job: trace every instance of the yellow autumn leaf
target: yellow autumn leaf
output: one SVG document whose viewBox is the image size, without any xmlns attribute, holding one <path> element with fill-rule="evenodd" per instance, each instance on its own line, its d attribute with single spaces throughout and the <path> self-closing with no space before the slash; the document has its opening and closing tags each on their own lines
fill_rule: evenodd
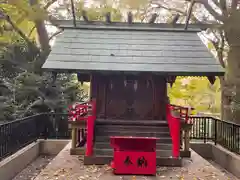
<svg viewBox="0 0 240 180">
<path fill-rule="evenodd" d="M 212 42 L 208 42 L 207 46 L 209 50 L 213 50 L 215 48 Z"/>
</svg>

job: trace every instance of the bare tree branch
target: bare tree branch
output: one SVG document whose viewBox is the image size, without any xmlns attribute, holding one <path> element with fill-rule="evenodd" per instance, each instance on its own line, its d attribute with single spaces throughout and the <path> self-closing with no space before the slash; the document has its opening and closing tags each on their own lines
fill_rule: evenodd
<svg viewBox="0 0 240 180">
<path fill-rule="evenodd" d="M 153 3 L 159 6 L 156 8 L 163 8 L 163 9 L 171 11 L 176 12 L 183 15 L 183 16 L 187 16 L 187 13 L 186 12 L 179 9 L 165 6 L 161 4 L 155 3 Z M 203 23 L 197 19 L 196 16 L 195 17 L 193 13 L 191 17 L 190 17 L 192 20 L 197 22 L 198 23 Z"/>
<path fill-rule="evenodd" d="M 224 33 L 221 29 L 220 31 L 218 31 L 220 37 L 217 37 L 217 34 L 214 33 L 214 34 L 218 39 L 218 40 L 215 44 L 213 43 L 217 52 L 217 54 L 219 62 L 224 69 L 226 66 L 224 60 L 224 56 L 223 54 L 225 46 L 225 38 Z"/>
<path fill-rule="evenodd" d="M 62 32 L 63 32 L 63 29 L 60 29 L 60 30 L 56 32 L 50 36 L 49 41 L 56 36 Z"/>
<path fill-rule="evenodd" d="M 148 23 L 153 24 L 156 20 L 158 16 L 157 12 L 156 14 L 155 12 L 151 17 Z"/>
<path fill-rule="evenodd" d="M 173 18 L 171 22 L 171 24 L 176 24 L 180 17 L 180 14 L 176 14 Z"/>
<path fill-rule="evenodd" d="M 49 8 L 52 4 L 53 4 L 58 0 L 53 0 L 49 2 L 44 6 L 44 8 L 45 10 Z"/>
<path fill-rule="evenodd" d="M 220 0 L 220 9 L 221 9 L 224 16 L 226 19 L 228 17 L 228 13 L 227 8 L 226 0 Z"/>
<path fill-rule="evenodd" d="M 34 22 L 37 30 L 38 36 L 38 40 L 41 47 L 41 50 L 44 51 L 49 51 L 50 47 L 49 42 L 48 34 L 43 20 L 35 20 Z M 39 6 L 39 4 L 37 0 L 29 0 L 30 7 L 31 6 L 35 5 Z"/>
<path fill-rule="evenodd" d="M 5 14 L 1 9 L 0 11 L 0 17 L 5 20 L 12 26 L 13 30 L 19 34 L 34 50 L 38 50 L 38 48 L 34 43 L 30 41 L 26 35 L 15 25 L 9 16 Z"/>
<path fill-rule="evenodd" d="M 219 21 L 224 22 L 225 19 L 224 16 L 215 11 L 209 4 L 207 0 L 195 0 L 196 4 L 197 3 L 203 4 L 206 9 L 215 19 Z M 190 0 L 186 0 L 188 1 Z"/>
<path fill-rule="evenodd" d="M 218 55 L 219 61 L 223 68 L 227 67 L 226 66 L 224 62 L 224 58 L 223 54 L 225 42 L 225 37 L 223 31 L 220 32 L 221 42 L 219 43 L 221 43 L 219 48 L 218 51 Z"/>
<path fill-rule="evenodd" d="M 187 15 L 186 12 L 183 11 L 179 9 L 175 8 L 168 7 L 158 3 L 153 3 L 156 5 L 158 5 L 158 8 L 162 8 L 167 10 L 172 11 L 185 15 Z"/>
<path fill-rule="evenodd" d="M 28 37 L 30 37 L 36 27 L 35 25 L 34 28 L 33 26 L 28 35 Z"/>
<path fill-rule="evenodd" d="M 188 10 L 186 19 L 185 28 L 183 29 L 187 30 L 190 18 L 191 18 L 193 7 L 195 3 L 195 1 L 193 0 L 191 0 L 191 2 Z"/>
<path fill-rule="evenodd" d="M 213 45 L 217 53 L 217 57 L 219 61 L 219 62 L 224 69 L 226 66 L 225 62 L 224 61 L 224 56 L 223 54 L 225 46 L 225 37 L 223 31 L 221 31 L 219 32 L 218 30 L 219 34 L 218 36 L 216 33 L 217 32 L 211 31 L 217 39 L 217 41 L 215 41 L 207 37 L 203 34 L 205 38 L 207 38 Z M 220 34 L 220 39 L 219 37 Z"/>
<path fill-rule="evenodd" d="M 216 6 L 220 8 L 220 5 L 219 0 L 212 0 L 212 1 Z"/>
</svg>

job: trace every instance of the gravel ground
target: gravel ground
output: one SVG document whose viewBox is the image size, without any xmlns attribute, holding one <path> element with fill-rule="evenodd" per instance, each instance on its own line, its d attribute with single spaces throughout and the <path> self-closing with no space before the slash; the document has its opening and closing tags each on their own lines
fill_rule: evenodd
<svg viewBox="0 0 240 180">
<path fill-rule="evenodd" d="M 34 180 L 41 171 L 41 170 L 45 168 L 54 157 L 55 156 L 39 156 L 38 158 L 29 165 L 14 178 L 11 180 Z"/>
</svg>

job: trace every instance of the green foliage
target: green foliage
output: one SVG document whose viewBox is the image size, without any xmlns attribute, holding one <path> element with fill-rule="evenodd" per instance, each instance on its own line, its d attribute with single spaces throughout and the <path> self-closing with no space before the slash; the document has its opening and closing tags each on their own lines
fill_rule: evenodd
<svg viewBox="0 0 240 180">
<path fill-rule="evenodd" d="M 6 101 L 6 98 L 0 98 L 0 108 L 5 112 L 6 112 L 2 118 L 8 119 L 12 119 L 15 117 L 24 116 L 38 112 L 55 111 L 61 111 L 67 107 L 71 102 L 86 100 L 88 94 L 84 92 L 80 83 L 76 82 L 76 75 L 62 74 L 58 74 L 55 79 L 51 73 L 36 74 L 32 71 L 34 63 L 34 56 L 28 50 L 30 49 L 26 46 L 20 44 L 12 44 L 4 53 L 6 54 L 2 60 L 1 58 L 0 64 L 2 65 L 1 72 L 3 72 L 1 77 L 4 81 L 0 85 L 1 89 L 0 90 L 1 96 L 8 96 L 9 101 Z M 13 56 L 8 55 L 13 53 Z M 4 85 L 8 83 L 8 86 Z"/>
<path fill-rule="evenodd" d="M 39 58 L 43 62 L 47 59 L 41 59 L 40 49 L 36 50 L 33 46 L 35 44 L 34 40 L 37 35 L 35 30 L 34 32 L 35 21 L 45 19 L 47 13 L 39 6 L 30 6 L 27 0 L 10 0 L 8 4 L 0 4 L 0 10 L 11 19 L 14 25 L 9 24 L 5 19 L 0 20 L 1 37 L 0 41 L 0 112 L 1 110 L 0 120 L 10 120 L 36 113 L 37 112 L 47 112 L 52 111 L 63 112 L 64 108 L 66 110 L 67 106 L 73 102 L 86 100 L 87 94 L 80 83 L 76 82 L 76 75 L 66 74 L 41 73 L 40 67 L 37 66 Z M 22 33 L 29 39 L 27 39 L 20 34 Z"/>
<path fill-rule="evenodd" d="M 220 113 L 221 94 L 220 93 L 220 84 L 219 79 L 217 79 L 214 85 L 211 85 L 207 78 L 195 77 L 178 77 L 172 87 L 172 89 L 169 85 L 168 91 L 170 100 L 172 104 L 175 104 L 185 106 L 190 106 L 195 108 L 195 112 L 203 112 L 216 113 Z"/>
</svg>

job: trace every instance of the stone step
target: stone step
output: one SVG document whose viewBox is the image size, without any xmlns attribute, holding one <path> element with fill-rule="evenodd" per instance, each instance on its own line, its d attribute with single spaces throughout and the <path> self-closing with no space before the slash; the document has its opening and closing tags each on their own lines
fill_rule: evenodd
<svg viewBox="0 0 240 180">
<path fill-rule="evenodd" d="M 84 159 L 84 165 L 101 165 L 110 164 L 113 159 L 113 157 L 111 156 L 85 156 Z M 181 167 L 182 165 L 182 159 L 180 158 L 161 157 L 157 157 L 157 166 L 162 166 L 177 167 Z"/>
<path fill-rule="evenodd" d="M 94 152 L 94 154 L 97 156 L 113 156 L 113 149 L 96 149 L 95 147 Z M 170 150 L 158 150 L 156 151 L 157 157 L 171 157 L 172 155 L 172 151 Z"/>
<path fill-rule="evenodd" d="M 168 132 L 162 132 L 160 131 L 156 132 L 150 131 L 151 132 L 146 132 L 142 131 L 144 132 L 137 130 L 126 130 L 128 131 L 124 130 L 120 131 L 119 130 L 117 131 L 106 129 L 101 129 L 103 130 L 98 129 L 96 132 L 96 136 L 129 136 L 146 137 L 159 137 L 157 138 L 166 137 L 170 137 L 170 133 Z"/>
<path fill-rule="evenodd" d="M 144 126 L 138 125 L 97 125 L 96 127 L 96 131 L 120 131 L 118 132 L 123 131 L 131 131 L 148 132 L 169 132 L 169 128 L 168 125 L 160 126 L 146 126 L 142 125 Z"/>
<path fill-rule="evenodd" d="M 110 142 L 110 137 L 108 136 L 103 136 L 97 135 L 99 136 L 95 136 L 95 143 L 98 142 Z M 171 137 L 161 137 L 161 138 L 157 140 L 157 143 L 172 143 Z"/>
<path fill-rule="evenodd" d="M 102 149 L 111 149 L 111 147 L 110 142 L 95 142 L 95 148 Z M 169 144 L 165 143 L 157 143 L 156 146 L 157 150 L 172 150 L 172 145 L 170 142 Z"/>
<path fill-rule="evenodd" d="M 129 125 L 140 126 L 138 125 L 147 126 L 164 126 L 168 125 L 167 121 L 165 120 L 126 120 L 128 119 L 124 120 L 110 119 L 97 119 L 96 121 L 96 125 Z"/>
</svg>

